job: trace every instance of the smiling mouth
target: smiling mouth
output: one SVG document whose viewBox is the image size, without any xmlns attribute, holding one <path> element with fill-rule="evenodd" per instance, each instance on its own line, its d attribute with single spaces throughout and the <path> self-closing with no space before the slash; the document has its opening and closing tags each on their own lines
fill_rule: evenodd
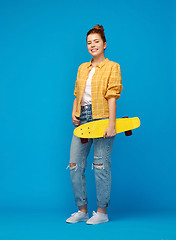
<svg viewBox="0 0 176 240">
<path fill-rule="evenodd" d="M 91 52 L 95 52 L 99 49 L 92 49 Z"/>
</svg>

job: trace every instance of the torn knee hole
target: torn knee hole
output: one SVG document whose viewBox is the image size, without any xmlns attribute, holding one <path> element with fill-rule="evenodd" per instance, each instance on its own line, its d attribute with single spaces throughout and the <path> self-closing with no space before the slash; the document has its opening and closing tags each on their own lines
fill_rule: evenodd
<svg viewBox="0 0 176 240">
<path fill-rule="evenodd" d="M 98 166 L 102 166 L 103 164 L 104 163 L 100 164 L 97 164 L 93 163 L 93 165 Z"/>
<path fill-rule="evenodd" d="M 72 167 L 76 166 L 76 163 L 70 163 L 70 167 Z"/>
<path fill-rule="evenodd" d="M 98 169 L 104 169 L 104 164 L 102 163 L 100 164 L 92 163 L 92 168 L 93 170 L 93 166 Z"/>
</svg>

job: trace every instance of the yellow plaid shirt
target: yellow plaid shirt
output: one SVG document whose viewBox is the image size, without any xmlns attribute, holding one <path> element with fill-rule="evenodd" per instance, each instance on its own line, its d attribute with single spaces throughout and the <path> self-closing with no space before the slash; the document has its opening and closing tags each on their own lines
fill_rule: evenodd
<svg viewBox="0 0 176 240">
<path fill-rule="evenodd" d="M 92 115 L 93 119 L 96 119 L 109 117 L 108 99 L 114 97 L 117 99 L 120 98 L 120 94 L 123 88 L 122 82 L 120 65 L 118 63 L 111 61 L 107 58 L 105 58 L 102 62 L 96 65 L 95 72 L 92 78 L 91 83 L 91 93 Z M 75 87 L 74 94 L 76 96 L 77 100 L 77 109 L 75 115 L 77 117 L 79 117 L 81 112 L 81 102 L 85 88 L 88 77 L 89 72 L 92 68 L 93 67 L 92 62 L 93 59 L 90 60 L 92 61 L 83 63 L 79 66 L 77 74 L 77 78 L 75 83 Z"/>
</svg>

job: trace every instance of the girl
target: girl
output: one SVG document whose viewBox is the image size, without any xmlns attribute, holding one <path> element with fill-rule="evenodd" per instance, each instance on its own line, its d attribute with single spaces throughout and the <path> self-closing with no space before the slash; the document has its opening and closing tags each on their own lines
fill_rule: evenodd
<svg viewBox="0 0 176 240">
<path fill-rule="evenodd" d="M 97 224 L 109 221 L 106 209 L 110 201 L 111 177 L 111 153 L 116 133 L 115 127 L 116 109 L 116 99 L 118 99 L 123 88 L 122 83 L 120 65 L 117 63 L 110 60 L 103 55 L 107 45 L 103 26 L 98 24 L 88 31 L 86 40 L 88 52 L 93 56 L 90 62 L 83 63 L 79 66 L 75 86 L 74 94 L 76 97 L 73 104 L 72 117 L 73 125 L 76 127 L 87 122 L 103 119 L 109 119 L 109 124 L 104 133 L 103 137 L 91 139 L 80 139 L 73 134 L 71 145 L 69 166 L 73 191 L 76 205 L 78 206 L 79 210 L 71 215 L 66 221 L 68 223 L 74 223 L 82 221 L 86 221 L 87 224 Z M 98 208 L 97 212 L 93 211 L 93 216 L 89 218 L 87 210 L 87 197 L 85 172 L 87 164 L 87 158 L 92 144 L 93 142 L 94 156 L 94 161 L 92 164 L 92 168 L 94 167 L 97 201 Z"/>
</svg>

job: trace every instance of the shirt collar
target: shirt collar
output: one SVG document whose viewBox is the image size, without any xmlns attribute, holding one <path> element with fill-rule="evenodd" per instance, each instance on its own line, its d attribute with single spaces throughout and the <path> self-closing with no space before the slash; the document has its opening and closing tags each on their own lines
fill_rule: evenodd
<svg viewBox="0 0 176 240">
<path fill-rule="evenodd" d="M 109 59 L 107 58 L 106 57 L 103 61 L 96 65 L 96 67 L 102 68 L 106 63 Z M 88 69 L 91 65 L 92 66 L 93 57 L 90 62 L 89 61 L 87 67 Z"/>
</svg>

